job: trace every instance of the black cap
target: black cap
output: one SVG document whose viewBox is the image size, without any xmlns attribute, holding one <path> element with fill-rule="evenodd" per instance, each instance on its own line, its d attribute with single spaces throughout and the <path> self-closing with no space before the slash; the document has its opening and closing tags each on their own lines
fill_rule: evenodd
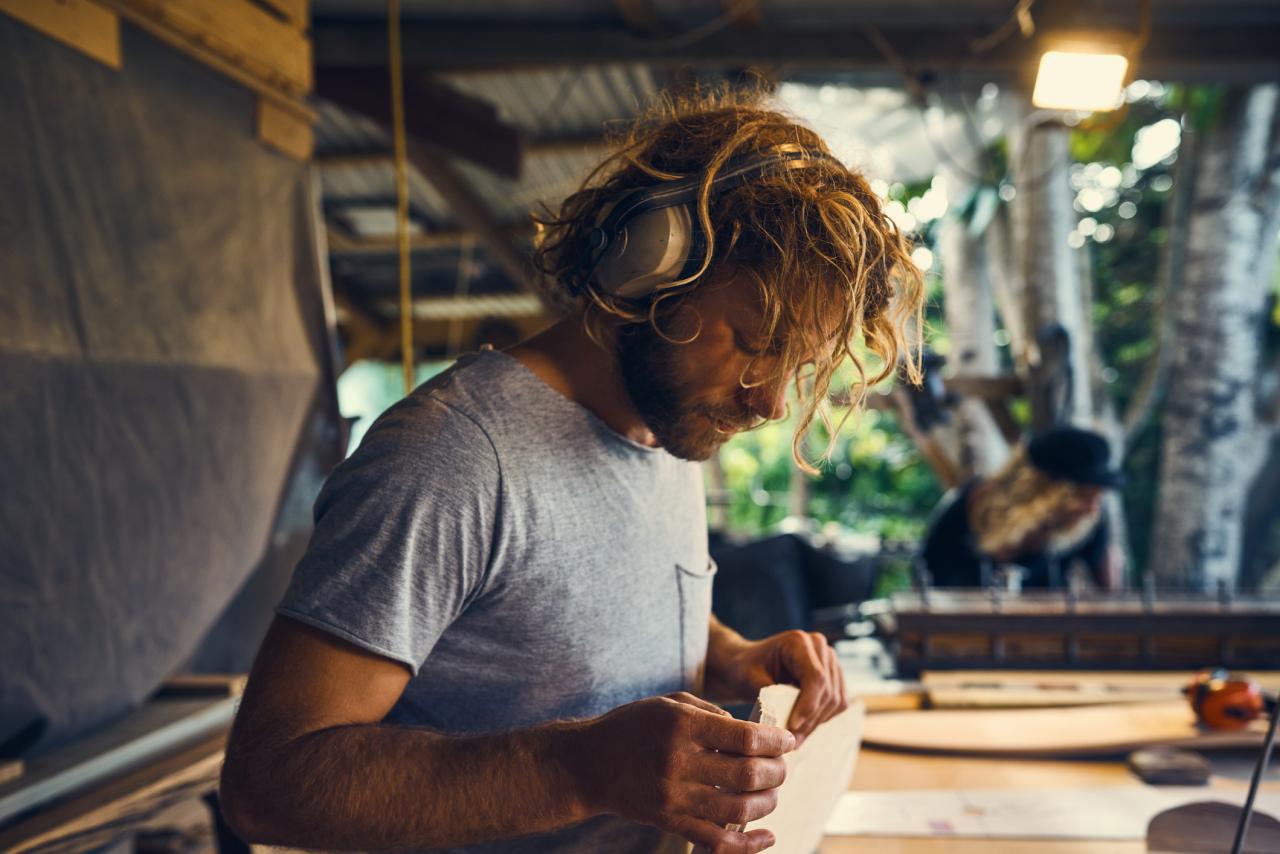
<svg viewBox="0 0 1280 854">
<path fill-rule="evenodd" d="M 1071 427 L 1058 427 L 1033 436 L 1028 445 L 1028 456 L 1035 467 L 1054 479 L 1109 488 L 1124 487 L 1125 479 L 1122 473 L 1109 467 L 1110 449 L 1106 439 L 1094 432 Z"/>
</svg>

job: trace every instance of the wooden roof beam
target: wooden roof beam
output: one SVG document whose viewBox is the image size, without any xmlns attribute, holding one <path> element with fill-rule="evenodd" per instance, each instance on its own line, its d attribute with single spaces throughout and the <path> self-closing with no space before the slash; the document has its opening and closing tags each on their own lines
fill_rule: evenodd
<svg viewBox="0 0 1280 854">
<path fill-rule="evenodd" d="M 706 67 L 744 67 L 765 64 L 792 68 L 882 72 L 894 69 L 861 26 L 842 24 L 831 26 L 728 27 L 689 44 L 644 38 L 622 25 L 552 25 L 419 20 L 404 22 L 405 64 L 419 69 L 454 72 L 635 63 L 684 64 Z M 1280 43 L 1280 20 L 1267 19 L 1254 25 L 1212 22 L 1157 22 L 1135 73 L 1161 79 L 1273 79 L 1276 73 L 1275 44 Z M 982 20 L 969 29 L 950 21 L 926 25 L 883 24 L 880 31 L 912 69 L 942 71 L 957 69 L 976 75 L 1032 74 L 1042 46 L 1035 40 L 1010 39 L 977 56 L 968 51 L 968 40 L 990 30 Z M 318 67 L 383 65 L 385 58 L 385 33 L 381 23 L 316 20 L 312 30 Z M 1126 19 L 1117 26 L 1132 26 Z"/>
<path fill-rule="evenodd" d="M 330 255 L 357 256 L 381 256 L 394 254 L 399 250 L 395 236 L 357 238 L 349 236 L 339 229 L 328 228 L 328 242 Z M 411 235 L 410 246 L 411 251 L 456 248 L 475 235 L 464 229 L 445 229 Z M 532 228 L 523 223 L 513 227 L 503 227 L 512 240 L 518 241 L 527 239 L 532 236 Z"/>
<path fill-rule="evenodd" d="M 605 138 L 597 133 L 570 136 L 541 138 L 527 141 L 524 145 L 524 156 L 546 156 L 579 153 L 596 153 L 606 146 Z M 392 164 L 393 152 L 374 149 L 374 151 L 318 153 L 314 159 L 322 169 L 332 169 L 357 168 L 371 166 L 388 166 Z"/>
<path fill-rule="evenodd" d="M 462 94 L 421 71 L 406 70 L 404 78 L 405 125 L 407 134 L 508 178 L 519 179 L 524 153 L 524 139 L 520 130 L 499 120 L 495 107 L 487 102 Z M 326 67 L 316 71 L 316 93 L 344 107 L 373 118 L 386 128 L 391 122 L 390 76 L 384 64 L 356 67 Z"/>
</svg>

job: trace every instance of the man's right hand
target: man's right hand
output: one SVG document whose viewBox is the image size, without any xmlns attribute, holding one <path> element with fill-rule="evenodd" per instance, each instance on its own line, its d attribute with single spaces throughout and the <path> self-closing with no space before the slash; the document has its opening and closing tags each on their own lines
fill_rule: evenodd
<svg viewBox="0 0 1280 854">
<path fill-rule="evenodd" d="M 685 692 L 631 703 L 576 727 L 568 761 L 582 802 L 591 814 L 610 813 L 659 827 L 719 854 L 752 854 L 773 845 L 775 839 L 767 829 L 743 833 L 725 829 L 725 825 L 741 825 L 769 814 L 777 805 L 777 788 L 785 778 L 784 754 L 795 748 L 795 737 L 785 729 L 738 721 L 719 708 Z"/>
</svg>

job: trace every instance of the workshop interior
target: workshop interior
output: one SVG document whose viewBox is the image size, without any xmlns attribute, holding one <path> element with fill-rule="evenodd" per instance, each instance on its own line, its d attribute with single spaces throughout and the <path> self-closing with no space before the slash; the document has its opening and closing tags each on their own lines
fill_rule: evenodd
<svg viewBox="0 0 1280 854">
<path fill-rule="evenodd" d="M 654 104 L 707 92 L 753 91 L 821 136 L 834 159 L 863 175 L 925 288 L 917 373 L 905 359 L 859 395 L 855 366 L 843 364 L 802 444 L 812 467 L 792 453 L 799 410 L 728 439 L 702 465 L 715 617 L 750 641 L 797 630 L 820 633 L 837 655 L 856 718 L 815 732 L 806 768 L 783 783 L 777 852 L 1280 852 L 1280 762 L 1274 761 L 1280 656 L 1280 2 L 1256 0 L 0 0 L 0 195 L 0 394 L 6 425 L 0 436 L 0 850 L 239 854 L 268 848 L 244 841 L 220 812 L 217 790 L 227 738 L 255 656 L 310 539 L 319 490 L 387 409 L 473 351 L 510 348 L 566 314 L 533 261 L 548 220 Z M 593 275 L 605 285 L 634 217 L 680 212 L 778 166 L 770 160 L 717 187 L 689 175 L 685 194 L 601 221 Z M 732 714 L 782 726 L 794 697 L 762 694 Z"/>
</svg>

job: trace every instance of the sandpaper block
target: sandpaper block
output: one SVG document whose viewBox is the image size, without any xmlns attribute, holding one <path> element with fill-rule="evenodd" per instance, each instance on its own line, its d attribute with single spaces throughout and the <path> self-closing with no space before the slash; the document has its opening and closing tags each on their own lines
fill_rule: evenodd
<svg viewBox="0 0 1280 854">
<path fill-rule="evenodd" d="M 1149 748 L 1135 751 L 1129 755 L 1127 763 L 1130 770 L 1146 783 L 1153 785 L 1197 786 L 1207 785 L 1211 771 L 1210 763 L 1201 755 L 1192 751 L 1178 748 Z"/>
</svg>

